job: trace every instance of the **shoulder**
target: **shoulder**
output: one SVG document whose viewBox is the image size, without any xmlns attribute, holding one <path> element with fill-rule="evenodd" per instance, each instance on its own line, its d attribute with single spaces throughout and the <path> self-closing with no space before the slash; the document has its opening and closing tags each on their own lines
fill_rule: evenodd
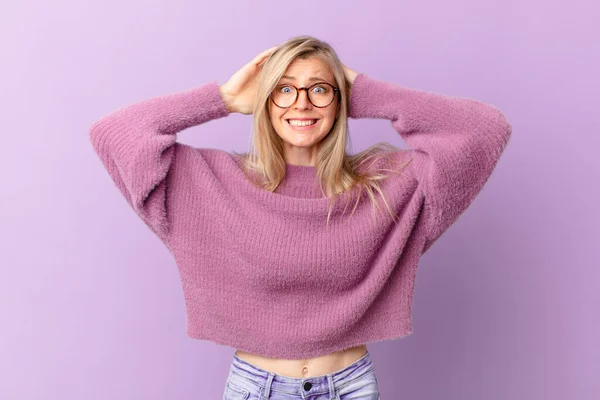
<svg viewBox="0 0 600 400">
<path fill-rule="evenodd" d="M 394 150 L 379 151 L 363 163 L 358 169 L 360 172 L 375 173 L 382 173 L 387 174 L 396 171 L 401 171 L 404 176 L 418 181 L 422 171 L 422 155 L 411 149 L 392 149 Z"/>
</svg>

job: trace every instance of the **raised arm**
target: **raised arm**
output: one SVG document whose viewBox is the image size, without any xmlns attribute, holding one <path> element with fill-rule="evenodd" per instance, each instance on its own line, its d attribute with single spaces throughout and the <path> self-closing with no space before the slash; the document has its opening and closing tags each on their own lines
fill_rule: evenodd
<svg viewBox="0 0 600 400">
<path fill-rule="evenodd" d="M 167 203 L 166 191 L 168 187 L 167 176 L 175 155 L 176 133 L 193 126 L 229 115 L 216 82 L 210 82 L 194 89 L 145 100 L 125 107 L 113 112 L 92 124 L 89 131 L 91 143 L 110 176 L 131 206 L 142 219 L 163 241 L 168 236 Z"/>
<path fill-rule="evenodd" d="M 417 172 L 425 200 L 424 218 L 426 237 L 423 254 L 445 230 L 449 228 L 467 208 L 481 190 L 491 174 L 511 136 L 512 127 L 503 114 L 495 107 L 472 99 L 449 96 L 402 87 L 391 83 L 376 80 L 359 72 L 354 81 L 351 91 L 349 116 L 353 118 L 378 118 L 391 120 L 391 124 L 412 150 L 413 161 L 411 167 Z"/>
</svg>

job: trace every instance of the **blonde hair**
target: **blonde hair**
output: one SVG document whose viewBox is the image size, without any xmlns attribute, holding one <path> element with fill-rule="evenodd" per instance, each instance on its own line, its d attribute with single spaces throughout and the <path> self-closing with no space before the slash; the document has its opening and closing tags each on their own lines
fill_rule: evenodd
<svg viewBox="0 0 600 400">
<path fill-rule="evenodd" d="M 379 209 L 374 193 L 378 191 L 394 221 L 398 217 L 390 208 L 378 183 L 388 177 L 383 171 L 392 171 L 399 173 L 412 159 L 402 164 L 398 170 L 384 168 L 393 153 L 399 149 L 386 142 L 376 143 L 360 153 L 350 155 L 346 153 L 346 146 L 350 141 L 348 134 L 348 120 L 350 83 L 346 80 L 342 64 L 332 47 L 328 43 L 306 35 L 292 38 L 279 45 L 264 62 L 259 80 L 253 114 L 253 131 L 249 153 L 232 153 L 240 157 L 246 174 L 253 184 L 268 191 L 274 191 L 285 177 L 286 165 L 284 157 L 282 140 L 277 134 L 270 121 L 269 108 L 269 97 L 288 67 L 296 58 L 303 59 L 314 57 L 318 58 L 328 65 L 334 77 L 340 95 L 339 102 L 338 115 L 328 135 L 319 142 L 316 166 L 316 172 L 322 192 L 331 199 L 327 220 L 328 225 L 332 207 L 340 195 L 355 188 L 358 190 L 353 213 L 364 189 L 373 203 L 373 210 Z M 369 161 L 371 166 L 383 160 L 383 166 L 376 171 L 371 168 L 360 168 Z M 261 178 L 254 180 L 257 175 Z"/>
</svg>

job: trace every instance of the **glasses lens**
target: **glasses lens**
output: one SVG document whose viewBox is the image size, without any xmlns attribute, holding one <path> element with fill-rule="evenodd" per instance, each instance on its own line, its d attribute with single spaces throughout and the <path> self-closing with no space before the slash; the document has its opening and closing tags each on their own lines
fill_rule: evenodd
<svg viewBox="0 0 600 400">
<path fill-rule="evenodd" d="M 296 98 L 296 89 L 292 86 L 279 84 L 281 85 L 277 85 L 272 94 L 272 99 L 278 106 L 283 107 L 288 107 L 292 105 Z"/>
<path fill-rule="evenodd" d="M 333 86 L 324 83 L 320 83 L 309 88 L 309 99 L 314 105 L 318 107 L 322 107 L 326 106 L 332 102 L 334 94 Z"/>
<path fill-rule="evenodd" d="M 331 85 L 324 83 L 318 83 L 308 89 L 308 94 L 310 102 L 317 107 L 324 107 L 330 104 L 333 100 L 334 94 L 334 90 Z M 276 87 L 272 94 L 273 101 L 280 107 L 290 107 L 296 99 L 296 90 L 294 86 L 283 84 L 281 84 L 276 86 Z"/>
</svg>

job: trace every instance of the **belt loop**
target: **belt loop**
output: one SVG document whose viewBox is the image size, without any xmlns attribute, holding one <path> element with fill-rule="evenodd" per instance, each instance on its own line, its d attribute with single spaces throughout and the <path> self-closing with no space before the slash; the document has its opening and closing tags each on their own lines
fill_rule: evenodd
<svg viewBox="0 0 600 400">
<path fill-rule="evenodd" d="M 336 400 L 336 391 L 332 374 L 327 374 L 328 384 L 329 384 L 330 400 Z"/>
<path fill-rule="evenodd" d="M 268 400 L 270 396 L 270 392 L 271 386 L 274 376 L 274 375 L 271 371 L 270 373 L 269 371 L 268 376 L 265 386 L 264 400 Z"/>
</svg>

